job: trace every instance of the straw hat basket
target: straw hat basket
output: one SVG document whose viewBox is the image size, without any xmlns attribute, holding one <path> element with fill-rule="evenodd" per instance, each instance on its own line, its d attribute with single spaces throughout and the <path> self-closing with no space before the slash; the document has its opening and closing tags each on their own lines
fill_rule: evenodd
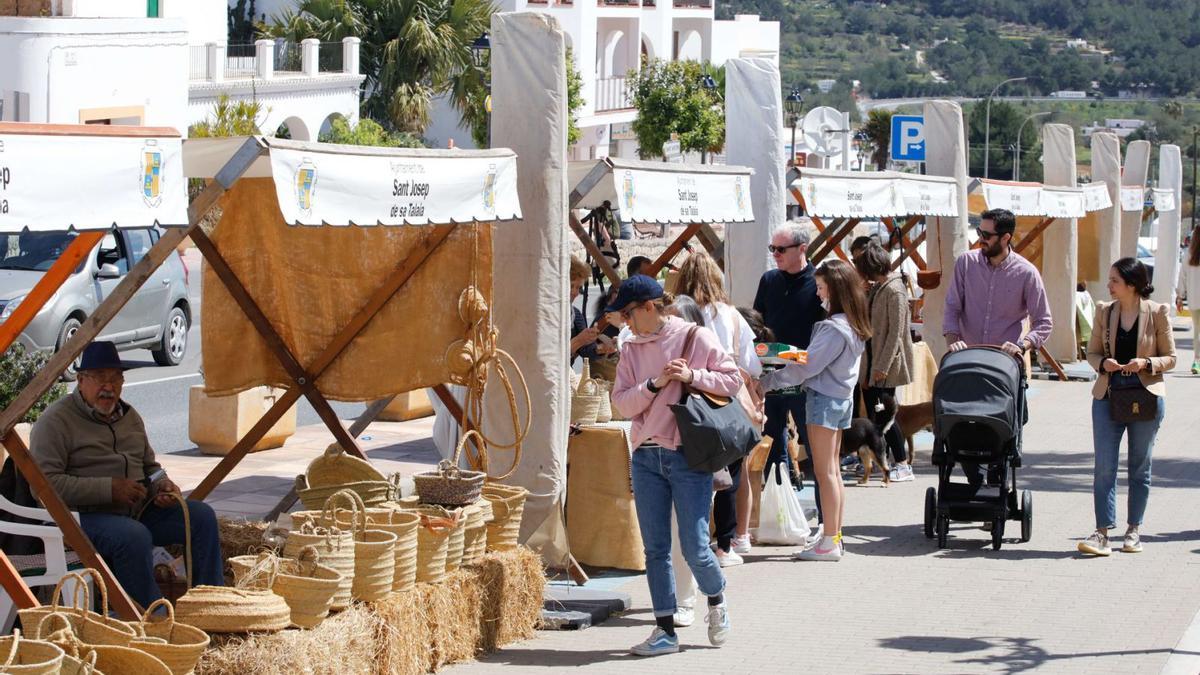
<svg viewBox="0 0 1200 675">
<path fill-rule="evenodd" d="M 283 598 L 290 608 L 292 625 L 301 628 L 311 628 L 320 624 L 329 614 L 334 595 L 338 592 L 343 576 L 333 568 L 319 564 L 319 554 L 314 546 L 306 546 L 295 560 L 279 558 L 272 553 L 263 553 L 257 556 L 238 556 L 229 560 L 237 584 L 241 587 L 264 588 L 270 582 L 270 590 Z"/>
<path fill-rule="evenodd" d="M 291 515 L 294 523 L 299 523 L 299 529 L 293 529 L 289 534 L 282 553 L 285 558 L 297 559 L 306 547 L 312 546 L 316 549 L 322 565 L 329 567 L 341 575 L 337 591 L 332 598 L 331 610 L 338 611 L 346 608 L 352 603 L 352 589 L 355 572 L 354 541 L 352 533 L 335 527 L 321 526 L 322 522 L 335 522 L 332 510 L 334 499 L 327 500 L 324 516 L 312 516 L 315 512 L 296 512 Z"/>
<path fill-rule="evenodd" d="M 456 524 L 444 508 L 431 506 L 414 507 L 413 511 L 421 519 L 417 531 L 418 536 L 416 581 L 428 583 L 442 582 L 446 572 L 446 560 L 450 536 Z"/>
<path fill-rule="evenodd" d="M 464 513 L 466 517 L 466 522 L 464 526 L 464 548 L 461 565 L 464 566 L 473 564 L 486 552 L 486 532 L 485 509 L 478 502 L 464 508 Z M 490 503 L 482 499 L 480 501 L 488 504 L 487 513 L 491 513 Z"/>
<path fill-rule="evenodd" d="M 283 598 L 268 590 L 261 590 L 201 585 L 192 588 L 176 602 L 176 619 L 210 633 L 232 633 L 275 632 L 285 629 L 290 623 L 290 610 Z"/>
<path fill-rule="evenodd" d="M 172 675 L 172 671 L 158 658 L 138 648 L 105 645 L 85 648 L 95 654 L 95 670 L 112 675 L 126 674 L 135 675 Z"/>
<path fill-rule="evenodd" d="M 478 446 L 482 448 L 485 442 L 483 436 L 472 429 L 465 432 L 457 445 L 452 459 L 440 461 L 437 470 L 415 474 L 413 478 L 417 494 L 422 504 L 433 504 L 445 506 L 462 506 L 470 504 L 479 499 L 481 489 L 487 476 L 484 472 L 459 469 L 459 462 L 463 449 L 469 438 L 474 437 Z"/>
<path fill-rule="evenodd" d="M 600 379 L 592 379 L 599 398 L 599 402 L 597 412 L 597 423 L 606 423 L 611 421 L 613 417 L 613 412 L 610 399 L 611 383 Z"/>
<path fill-rule="evenodd" d="M 365 508 L 357 493 L 350 490 L 343 490 L 334 494 L 329 501 L 333 503 L 332 516 L 335 522 L 340 521 L 338 504 L 345 503 L 349 505 L 353 524 L 351 528 L 353 535 L 355 565 L 351 594 L 354 600 L 373 601 L 382 599 L 390 593 L 394 577 L 396 535 L 387 531 L 367 528 Z"/>
<path fill-rule="evenodd" d="M 596 382 L 590 378 L 590 367 L 587 360 L 585 359 L 578 387 L 574 392 L 571 401 L 571 424 L 589 425 L 596 424 L 602 397 L 597 394 Z"/>
<path fill-rule="evenodd" d="M 483 496 L 491 502 L 494 513 L 494 519 L 486 525 L 487 531 L 487 551 L 504 551 L 516 549 L 524 506 L 528 491 L 524 488 L 493 483 L 484 486 Z"/>
<path fill-rule="evenodd" d="M 346 454 L 338 444 L 334 443 L 327 447 L 323 455 L 311 460 L 304 475 L 296 477 L 297 494 L 306 509 L 319 510 L 333 493 L 348 488 L 358 494 L 367 505 L 375 505 L 391 499 L 397 489 L 396 482 L 390 481 L 367 461 Z"/>
<path fill-rule="evenodd" d="M 42 622 L 48 614 L 59 613 L 66 617 L 74 634 L 82 642 L 89 645 L 112 645 L 125 646 L 136 636 L 135 630 L 127 623 L 107 616 L 109 606 L 106 585 L 96 570 L 87 568 L 77 572 L 67 572 L 54 588 L 51 606 L 19 610 L 18 614 L 29 638 L 36 640 L 41 638 L 40 630 Z M 76 602 L 77 608 L 65 608 L 60 606 L 63 585 L 68 578 L 76 581 L 76 601 L 82 592 L 82 602 Z M 90 593 L 84 575 L 91 575 L 101 595 L 101 614 L 89 610 L 92 605 Z"/>
<path fill-rule="evenodd" d="M 0 673 L 18 675 L 57 675 L 60 671 L 64 655 L 62 649 L 48 642 L 22 638 L 19 629 L 14 629 L 14 634 L 0 638 Z"/>
</svg>

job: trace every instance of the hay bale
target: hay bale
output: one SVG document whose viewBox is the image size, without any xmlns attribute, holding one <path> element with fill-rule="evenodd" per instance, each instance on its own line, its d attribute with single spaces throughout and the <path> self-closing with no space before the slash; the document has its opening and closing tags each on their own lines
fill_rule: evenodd
<svg viewBox="0 0 1200 675">
<path fill-rule="evenodd" d="M 194 672 L 198 675 L 234 675 L 263 674 L 295 675 L 299 673 L 315 675 L 339 675 L 377 672 L 376 665 L 380 650 L 377 637 L 382 629 L 381 618 L 366 605 L 355 605 L 308 630 L 290 629 L 278 633 L 246 636 L 213 636 L 212 645 L 204 653 Z"/>
<path fill-rule="evenodd" d="M 373 606 L 383 627 L 380 638 L 381 650 L 378 672 L 390 675 L 408 675 L 434 671 L 447 664 L 469 661 L 475 657 L 481 640 L 481 582 L 477 573 L 464 569 L 447 575 L 443 581 L 436 583 L 418 583 L 409 589 L 392 594 Z"/>
<path fill-rule="evenodd" d="M 546 582 L 540 557 L 527 548 L 519 547 L 514 550 L 489 553 L 471 568 L 477 573 L 482 593 L 480 620 L 481 650 L 485 653 L 494 651 L 504 645 L 534 637 L 540 624 L 544 590 Z"/>
</svg>

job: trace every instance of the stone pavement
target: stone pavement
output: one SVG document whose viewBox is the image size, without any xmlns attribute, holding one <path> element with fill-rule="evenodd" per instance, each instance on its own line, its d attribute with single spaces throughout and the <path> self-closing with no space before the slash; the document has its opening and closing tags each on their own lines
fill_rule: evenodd
<svg viewBox="0 0 1200 675">
<path fill-rule="evenodd" d="M 1093 529 L 1091 485 L 1092 458 L 1089 383 L 1032 382 L 1029 421 L 1025 435 L 1026 466 L 1017 480 L 1034 492 L 1034 534 L 1030 543 L 1006 542 L 1001 551 L 991 551 L 990 536 L 973 525 L 954 524 L 948 548 L 940 551 L 921 532 L 924 490 L 936 482 L 927 451 L 918 453 L 918 480 L 884 489 L 875 481 L 868 487 L 848 486 L 845 530 L 847 556 L 839 564 L 790 562 L 786 548 L 756 548 L 743 566 L 726 569 L 733 632 L 725 648 L 709 647 L 702 619 L 681 632 L 682 653 L 653 659 L 631 657 L 626 650 L 650 634 L 652 620 L 644 577 L 634 577 L 620 589 L 633 595 L 633 611 L 581 632 L 541 632 L 537 638 L 450 671 L 456 673 L 543 673 L 568 667 L 601 673 L 818 673 L 1109 672 L 1158 672 L 1172 659 L 1172 672 L 1200 673 L 1200 624 L 1190 639 L 1180 642 L 1200 606 L 1200 378 L 1186 374 L 1191 358 L 1189 335 L 1176 331 L 1181 365 L 1168 379 L 1167 414 L 1154 453 L 1153 484 L 1144 532 L 1145 552 L 1084 560 L 1074 546 Z M 1121 477 L 1118 506 L 1123 517 L 1126 489 Z M 1020 532 L 1011 522 L 1008 533 Z"/>
</svg>

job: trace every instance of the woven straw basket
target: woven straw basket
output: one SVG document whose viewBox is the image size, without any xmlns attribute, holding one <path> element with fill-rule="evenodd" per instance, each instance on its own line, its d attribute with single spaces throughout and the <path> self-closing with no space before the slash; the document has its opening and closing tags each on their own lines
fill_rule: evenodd
<svg viewBox="0 0 1200 675">
<path fill-rule="evenodd" d="M 135 630 L 125 622 L 107 616 L 109 606 L 106 586 L 98 572 L 90 567 L 77 572 L 68 572 L 54 588 L 51 606 L 19 610 L 18 614 L 29 638 L 36 640 L 41 638 L 40 627 L 46 616 L 55 613 L 63 614 L 68 620 L 72 631 L 79 641 L 89 645 L 111 645 L 126 646 L 136 635 Z M 64 582 L 69 579 L 76 581 L 76 601 L 81 593 L 83 602 L 76 602 L 77 608 L 62 608 L 60 604 Z M 90 611 L 91 598 L 84 575 L 90 575 L 100 592 L 102 614 Z"/>
<path fill-rule="evenodd" d="M 609 423 L 613 418 L 613 413 L 610 396 L 611 384 L 603 380 L 597 379 L 592 379 L 599 399 L 597 411 L 597 423 Z"/>
<path fill-rule="evenodd" d="M 195 627 L 176 622 L 174 610 L 169 601 L 160 598 L 149 606 L 143 616 L 141 622 L 133 625 L 140 635 L 130 643 L 131 647 L 144 651 L 159 659 L 175 675 L 186 675 L 192 672 L 201 655 L 210 643 L 210 639 L 205 632 Z M 149 620 L 156 608 L 161 605 L 167 608 L 167 617 L 165 621 L 153 622 Z"/>
<path fill-rule="evenodd" d="M 397 537 L 394 553 L 395 567 L 392 590 L 397 591 L 407 589 L 416 582 L 419 516 L 393 502 L 386 502 L 381 508 L 364 508 L 369 529 L 391 532 Z M 322 526 L 333 526 L 346 531 L 351 531 L 354 522 L 352 514 L 340 513 L 336 522 L 323 515 L 314 515 L 316 512 L 295 512 L 292 517 L 316 518 Z"/>
<path fill-rule="evenodd" d="M 338 611 L 349 607 L 352 601 L 352 589 L 355 570 L 354 543 L 352 533 L 333 527 L 322 526 L 321 522 L 334 522 L 331 500 L 325 512 L 296 512 L 291 515 L 294 523 L 300 522 L 299 529 L 295 529 L 290 532 L 283 550 L 283 557 L 297 559 L 305 548 L 311 546 L 315 548 L 322 564 L 332 569 L 341 575 L 337 590 L 332 599 L 331 610 Z"/>
<path fill-rule="evenodd" d="M 465 445 L 470 438 L 474 437 L 479 447 L 483 447 L 485 440 L 476 430 L 466 430 L 456 446 L 452 459 L 441 461 L 435 471 L 414 474 L 413 478 L 417 494 L 422 504 L 433 504 L 445 506 L 464 506 L 477 500 L 487 476 L 484 472 L 459 469 L 459 461 Z"/>
<path fill-rule="evenodd" d="M 520 530 L 523 510 L 528 492 L 525 488 L 492 483 L 484 486 L 483 496 L 491 502 L 494 513 L 494 519 L 486 525 L 487 531 L 487 551 L 504 551 L 516 549 Z"/>
<path fill-rule="evenodd" d="M 442 581 L 445 575 L 447 553 L 450 536 L 456 524 L 445 509 L 438 507 L 417 507 L 412 511 L 419 515 L 420 523 L 417 530 L 418 537 L 416 582 L 433 583 Z"/>
<path fill-rule="evenodd" d="M 365 504 L 375 505 L 391 499 L 396 491 L 395 477 L 391 482 L 367 461 L 346 454 L 338 444 L 334 443 L 327 447 L 323 455 L 311 460 L 303 476 L 297 476 L 296 485 L 298 495 L 306 509 L 321 509 L 328 498 L 341 489 L 350 489 L 359 495 Z"/>
<path fill-rule="evenodd" d="M 463 508 L 463 518 L 465 518 L 464 531 L 464 548 L 461 562 L 461 566 L 473 565 L 486 552 L 486 525 L 484 517 L 484 509 L 477 503 Z"/>
<path fill-rule="evenodd" d="M 64 654 L 62 649 L 48 642 L 22 638 L 19 629 L 15 629 L 12 635 L 0 638 L 0 673 L 18 675 L 54 675 L 60 672 Z"/>
<path fill-rule="evenodd" d="M 64 654 L 59 675 L 103 675 L 95 666 L 97 656 L 93 650 L 88 653 L 86 658 L 79 658 Z"/>
<path fill-rule="evenodd" d="M 115 646 L 97 646 L 90 648 L 96 656 L 95 669 L 102 673 L 140 675 L 172 675 L 172 671 L 158 658 L 138 648 Z"/>
<path fill-rule="evenodd" d="M 290 610 L 283 598 L 268 590 L 257 590 L 201 585 L 192 588 L 176 602 L 176 616 L 178 620 L 210 633 L 230 633 L 275 632 L 282 630 L 290 624 Z"/>
<path fill-rule="evenodd" d="M 297 560 L 281 559 L 267 552 L 258 556 L 239 556 L 229 560 L 237 584 L 242 587 L 263 588 L 269 583 L 272 591 L 283 598 L 290 608 L 292 625 L 301 628 L 311 628 L 320 624 L 329 614 L 334 595 L 338 592 L 343 576 L 330 567 L 319 564 L 319 555 L 315 547 L 307 546 L 301 552 Z"/>
<path fill-rule="evenodd" d="M 339 521 L 339 504 L 344 503 L 348 505 L 354 523 L 352 527 L 355 564 L 351 595 L 355 600 L 372 601 L 383 599 L 391 591 L 395 569 L 395 545 L 398 537 L 391 532 L 367 528 L 365 508 L 357 494 L 350 490 L 342 490 L 330 497 L 327 511 L 332 504 L 332 517 L 335 523 Z"/>
<path fill-rule="evenodd" d="M 77 639 L 72 629 L 69 617 L 63 613 L 51 613 L 43 618 L 35 628 L 42 636 L 41 641 L 53 644 L 64 652 L 60 673 L 64 675 L 91 675 L 95 670 L 95 656 L 90 647 Z M 4 668 L 0 668 L 0 673 L 7 672 Z"/>
<path fill-rule="evenodd" d="M 465 548 L 465 529 L 467 518 L 465 509 L 455 509 L 450 511 L 451 517 L 456 523 L 448 537 L 446 563 L 446 572 L 451 573 L 460 569 Z"/>
</svg>

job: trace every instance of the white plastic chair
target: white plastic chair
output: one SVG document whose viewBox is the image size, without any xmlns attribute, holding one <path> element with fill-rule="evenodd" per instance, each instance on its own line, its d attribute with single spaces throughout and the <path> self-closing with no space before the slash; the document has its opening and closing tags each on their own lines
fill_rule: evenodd
<svg viewBox="0 0 1200 675">
<path fill-rule="evenodd" d="M 39 586 L 55 586 L 69 570 L 69 564 L 78 564 L 77 554 L 65 550 L 63 534 L 46 510 L 20 506 L 0 495 L 0 510 L 14 515 L 47 523 L 43 525 L 19 523 L 0 520 L 0 533 L 34 537 L 42 540 L 45 554 L 38 556 L 9 556 L 12 563 L 22 575 L 23 582 L 32 589 Z M 3 593 L 0 597 L 0 616 L 3 620 L 0 630 L 0 634 L 10 634 L 16 617 L 16 608 L 11 598 Z M 64 584 L 62 606 L 73 606 L 77 581 L 71 580 Z M 26 576 L 23 572 L 43 567 L 42 573 Z M 78 513 L 72 512 L 72 517 L 79 521 Z M 90 578 L 87 584 L 90 592 L 91 584 Z"/>
</svg>

